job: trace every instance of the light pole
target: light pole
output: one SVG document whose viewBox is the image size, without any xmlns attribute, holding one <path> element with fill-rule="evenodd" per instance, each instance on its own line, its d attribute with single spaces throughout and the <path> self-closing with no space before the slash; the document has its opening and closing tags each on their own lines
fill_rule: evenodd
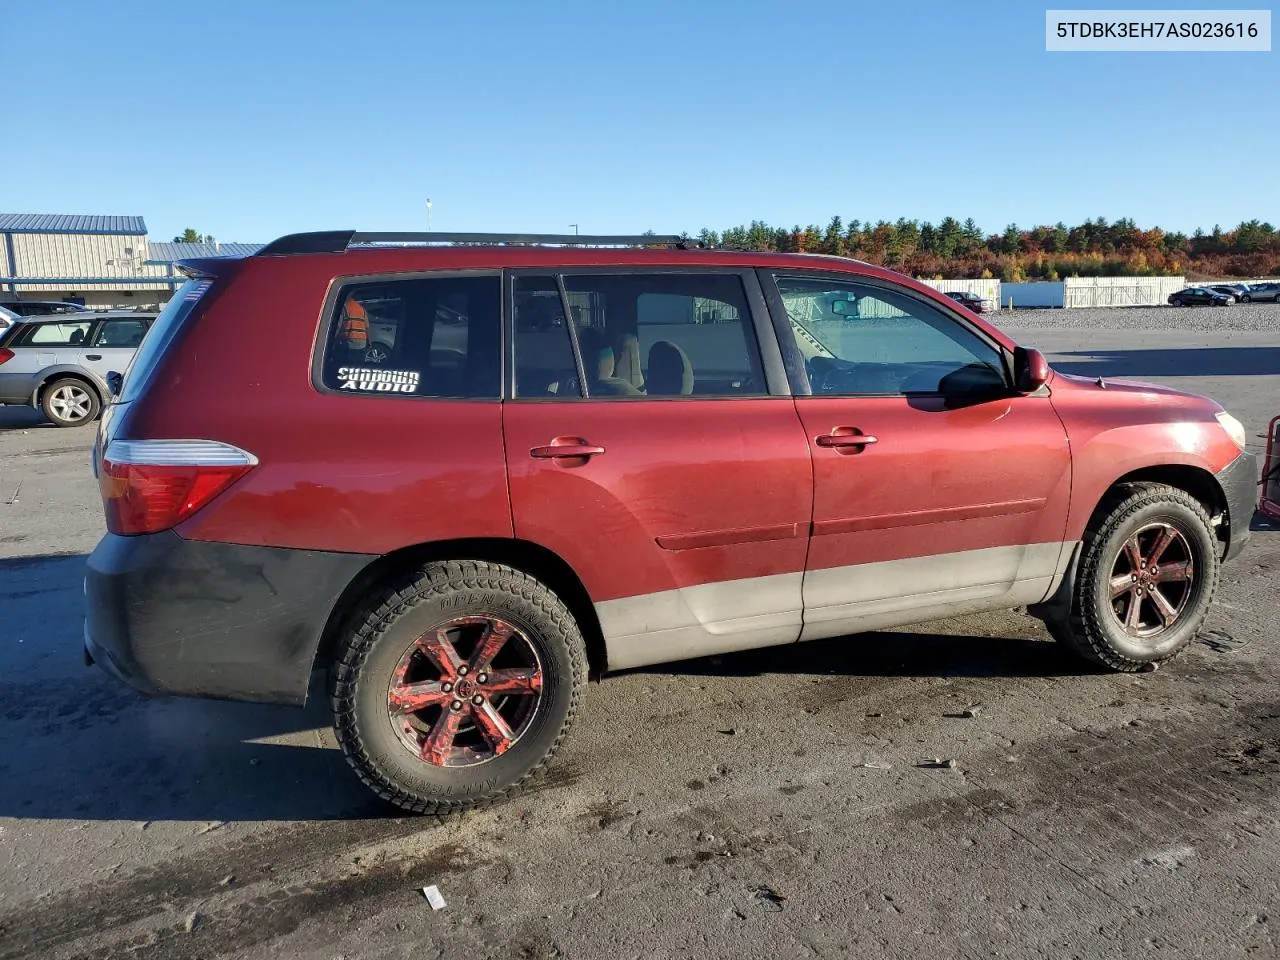
<svg viewBox="0 0 1280 960">
<path fill-rule="evenodd" d="M 432 231 L 432 200 L 429 198 L 426 199 L 426 206 L 428 226 L 428 232 Z"/>
<path fill-rule="evenodd" d="M 577 223 L 568 225 L 573 229 L 575 236 L 579 234 L 579 225 Z"/>
</svg>

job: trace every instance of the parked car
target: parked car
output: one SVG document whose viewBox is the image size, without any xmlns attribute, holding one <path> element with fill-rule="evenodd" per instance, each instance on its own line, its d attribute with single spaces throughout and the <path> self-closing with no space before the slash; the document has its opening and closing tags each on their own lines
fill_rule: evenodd
<svg viewBox="0 0 1280 960">
<path fill-rule="evenodd" d="M 16 299 L 0 300 L 0 306 L 12 312 L 22 316 L 44 316 L 58 314 L 81 312 L 85 311 L 85 307 L 81 304 L 61 301 L 29 301 Z"/>
<path fill-rule="evenodd" d="M 1241 302 L 1247 289 L 1243 284 L 1215 284 L 1208 287 L 1209 290 L 1218 292 L 1228 296 L 1231 303 Z"/>
<path fill-rule="evenodd" d="M 124 373 L 157 313 L 122 312 L 63 314 L 21 318 L 0 335 L 0 404 L 30 405 L 41 410 L 54 425 L 62 427 L 80 426 L 95 420 L 109 394 L 108 373 Z"/>
<path fill-rule="evenodd" d="M 894 271 L 826 256 L 687 249 L 679 238 L 501 237 L 442 247 L 438 235 L 337 233 L 285 236 L 248 258 L 186 261 L 189 280 L 161 314 L 100 423 L 93 456 L 109 530 L 87 560 L 85 658 L 147 693 L 302 704 L 314 668 L 326 669 L 337 740 L 357 775 L 380 796 L 411 811 L 448 812 L 508 796 L 551 759 L 580 710 L 589 675 L 747 648 L 838 636 L 977 611 L 1026 606 L 1068 650 L 1111 670 L 1136 671 L 1172 658 L 1196 636 L 1213 600 L 1221 566 L 1248 540 L 1258 472 L 1241 424 L 1214 401 L 1163 387 L 1065 375 L 948 297 Z M 370 305 L 395 330 L 371 356 Z"/>
<path fill-rule="evenodd" d="M 1269 281 L 1249 284 L 1247 291 L 1241 295 L 1241 302 L 1280 302 L 1280 282 Z"/>
<path fill-rule="evenodd" d="M 965 306 L 976 313 L 982 313 L 986 311 L 986 301 L 978 294 L 968 291 L 952 291 L 945 294 L 948 297 Z"/>
<path fill-rule="evenodd" d="M 0 307 L 0 336 L 19 319 L 19 315 L 12 312 L 3 307 Z"/>
<path fill-rule="evenodd" d="M 1228 306 L 1234 302 L 1234 296 L 1206 287 L 1189 287 L 1169 295 L 1168 303 L 1178 307 L 1195 305 Z"/>
</svg>

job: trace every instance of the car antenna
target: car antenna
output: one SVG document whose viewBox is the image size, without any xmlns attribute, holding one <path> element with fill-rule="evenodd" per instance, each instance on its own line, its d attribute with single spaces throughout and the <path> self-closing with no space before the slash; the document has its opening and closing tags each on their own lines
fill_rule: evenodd
<svg viewBox="0 0 1280 960">
<path fill-rule="evenodd" d="M 1096 382 L 1097 386 L 1102 389 L 1106 389 L 1107 385 L 1102 376 L 1098 376 Z"/>
</svg>

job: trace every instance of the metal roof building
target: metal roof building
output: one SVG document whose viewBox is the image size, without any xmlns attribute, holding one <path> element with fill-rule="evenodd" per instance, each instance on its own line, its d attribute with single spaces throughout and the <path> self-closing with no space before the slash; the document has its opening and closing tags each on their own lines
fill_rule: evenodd
<svg viewBox="0 0 1280 960">
<path fill-rule="evenodd" d="M 89 306 L 152 305 L 167 300 L 184 278 L 175 274 L 173 261 L 187 257 L 240 256 L 255 252 L 261 244 L 181 243 L 149 242 L 144 219 L 138 216 L 0 213 L 0 296 L 30 300 L 53 299 L 75 301 Z"/>
</svg>

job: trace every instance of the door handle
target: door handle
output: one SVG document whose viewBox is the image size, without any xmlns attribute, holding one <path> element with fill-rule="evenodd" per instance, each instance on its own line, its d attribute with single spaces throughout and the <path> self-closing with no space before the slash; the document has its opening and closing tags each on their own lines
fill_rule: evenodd
<svg viewBox="0 0 1280 960">
<path fill-rule="evenodd" d="M 102 355 L 98 354 L 86 354 L 86 359 L 89 360 L 94 360 L 94 361 L 102 359 Z"/>
<path fill-rule="evenodd" d="M 836 448 L 859 448 L 878 442 L 878 437 L 864 434 L 855 428 L 843 427 L 835 427 L 830 434 L 820 435 L 815 438 L 816 444 L 821 447 Z"/>
<path fill-rule="evenodd" d="M 593 445 L 583 438 L 570 436 L 555 437 L 548 445 L 535 447 L 530 450 L 530 456 L 537 459 L 560 459 L 583 458 L 604 454 L 606 450 L 603 446 Z"/>
</svg>

